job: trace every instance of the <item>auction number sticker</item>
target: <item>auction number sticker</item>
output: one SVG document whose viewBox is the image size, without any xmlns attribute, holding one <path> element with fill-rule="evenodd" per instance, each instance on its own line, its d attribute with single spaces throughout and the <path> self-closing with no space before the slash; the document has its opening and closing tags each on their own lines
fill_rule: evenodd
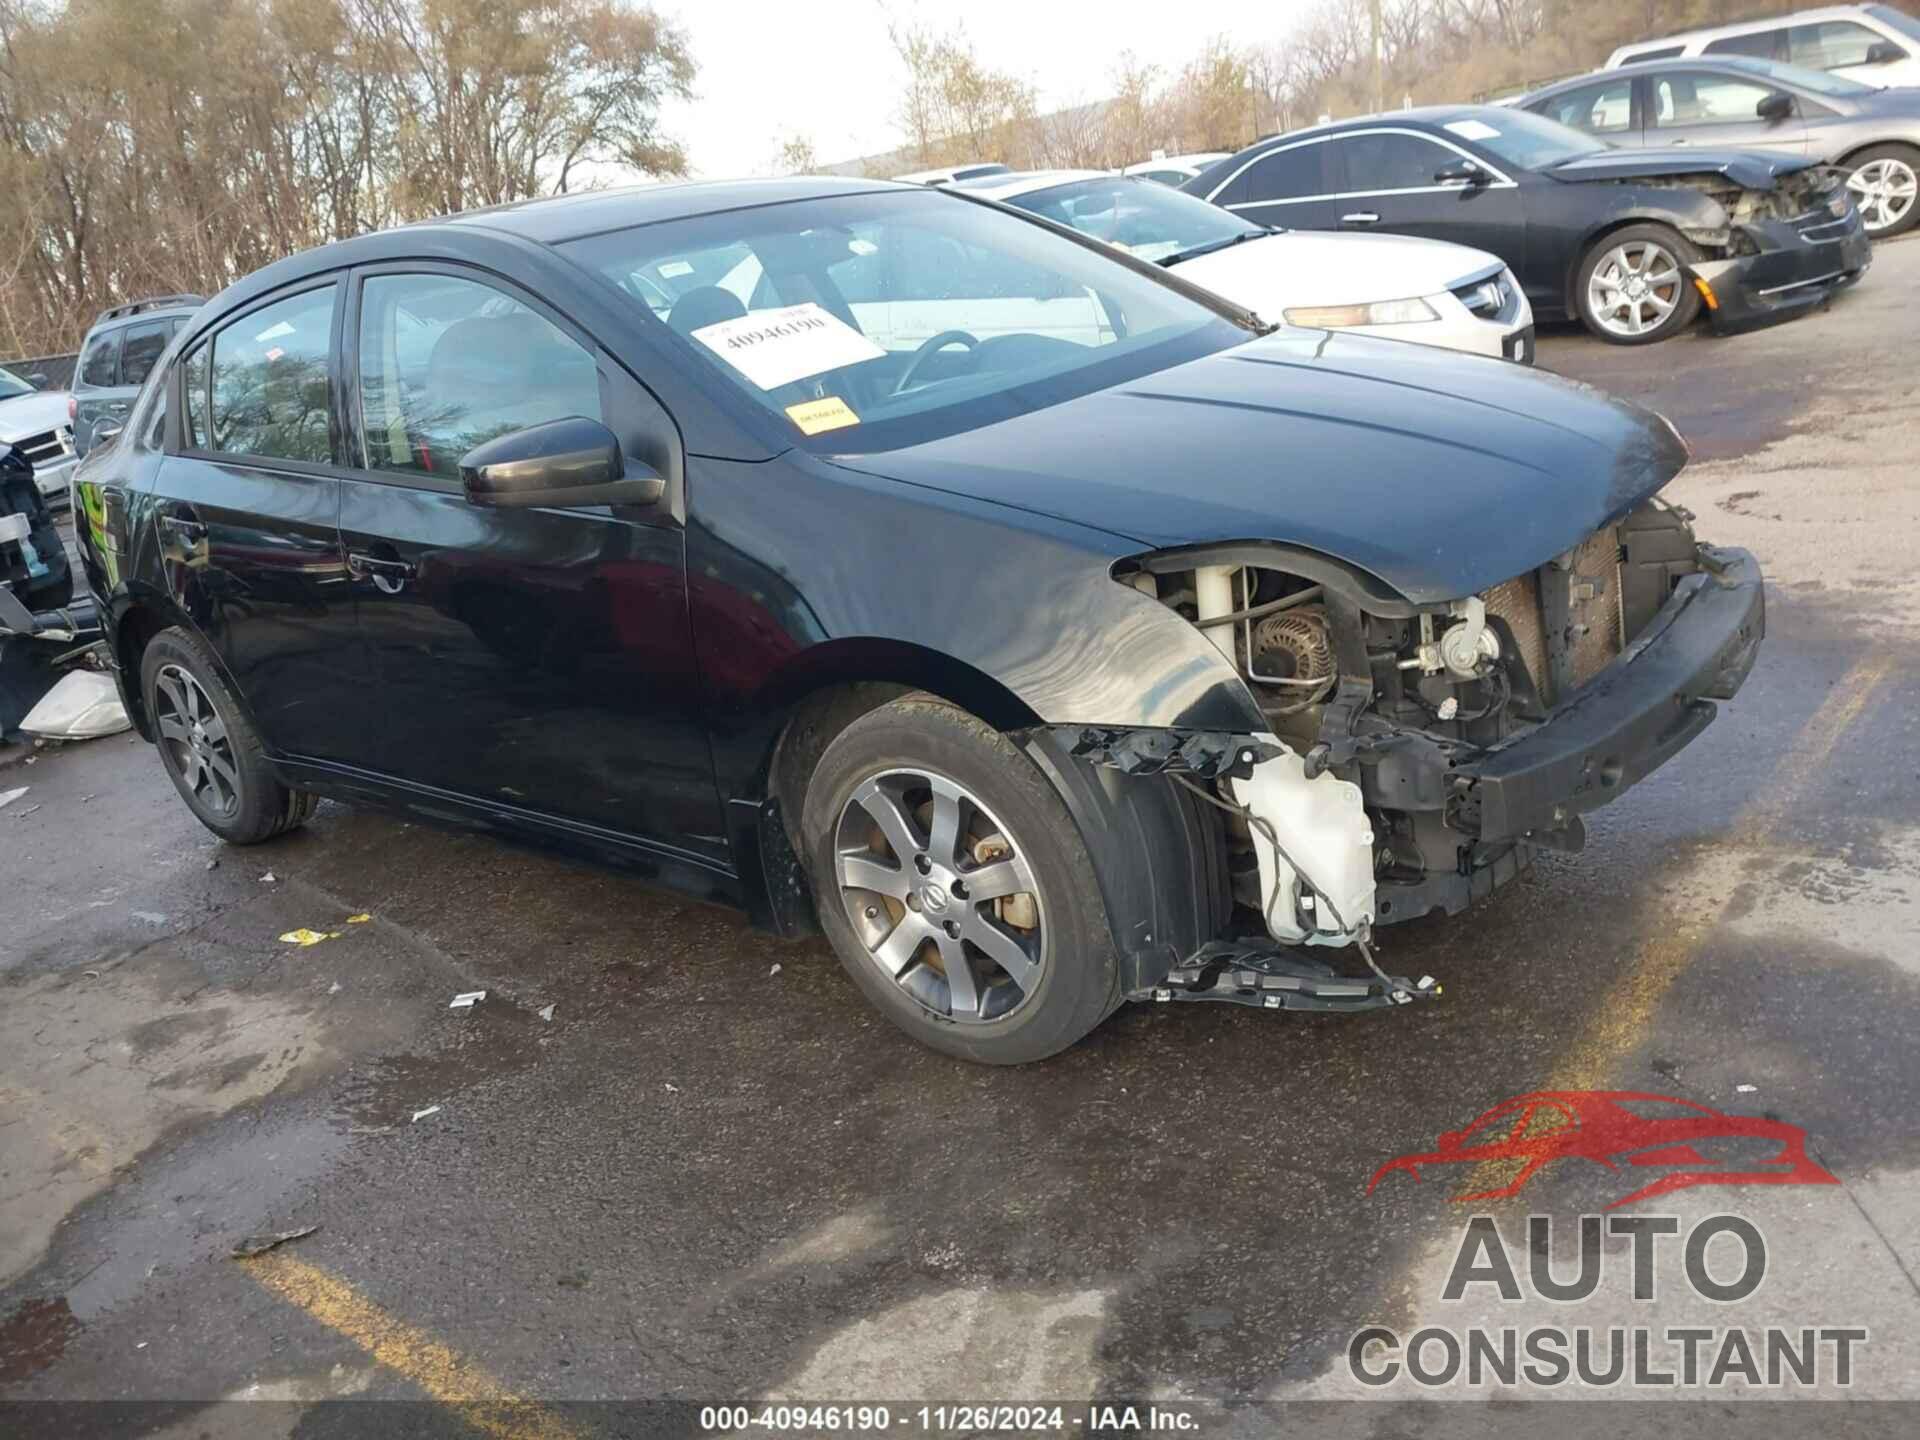
<svg viewBox="0 0 1920 1440">
<path fill-rule="evenodd" d="M 841 367 L 884 356 L 887 352 L 861 333 L 815 303 L 759 311 L 691 331 L 690 335 L 760 388 L 768 390 Z"/>
</svg>

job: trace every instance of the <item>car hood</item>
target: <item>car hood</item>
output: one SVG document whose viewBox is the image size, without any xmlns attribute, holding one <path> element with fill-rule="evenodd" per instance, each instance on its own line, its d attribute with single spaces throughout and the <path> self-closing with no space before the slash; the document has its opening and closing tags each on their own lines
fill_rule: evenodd
<svg viewBox="0 0 1920 1440">
<path fill-rule="evenodd" d="M 1197 256 L 1169 267 L 1181 276 L 1275 322 L 1288 307 L 1354 304 L 1432 295 L 1501 266 L 1501 261 L 1486 252 L 1439 241 L 1399 235 L 1285 232 Z"/>
<path fill-rule="evenodd" d="M 1316 330 L 1283 331 L 1099 392 L 916 446 L 837 459 L 847 468 L 1066 520 L 1156 548 L 1239 540 L 1276 540 L 1309 548 L 1366 570 L 1414 602 L 1462 598 L 1544 564 L 1659 489 L 1685 464 L 1686 446 L 1663 418 L 1583 385 L 1511 363 L 1391 340 Z"/>
<path fill-rule="evenodd" d="M 43 433 L 66 425 L 69 421 L 67 392 L 38 392 L 0 401 L 0 441 L 12 441 Z"/>
<path fill-rule="evenodd" d="M 1759 190 L 1772 189 L 1778 177 L 1808 169 L 1818 162 L 1805 158 L 1752 151 L 1686 146 L 1611 149 L 1582 156 L 1545 168 L 1541 173 L 1559 181 L 1616 181 L 1690 174 L 1719 173 L 1744 188 Z"/>
</svg>

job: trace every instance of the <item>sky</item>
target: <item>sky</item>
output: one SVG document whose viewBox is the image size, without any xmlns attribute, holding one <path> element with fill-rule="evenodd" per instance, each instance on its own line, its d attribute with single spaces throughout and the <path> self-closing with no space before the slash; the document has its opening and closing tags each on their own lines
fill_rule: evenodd
<svg viewBox="0 0 1920 1440">
<path fill-rule="evenodd" d="M 888 22 L 942 32 L 960 23 L 984 65 L 1022 76 L 1037 87 L 1041 112 L 1106 97 L 1112 65 L 1124 51 L 1174 71 L 1217 34 L 1237 44 L 1264 44 L 1281 38 L 1311 10 L 1311 0 L 1203 0 L 1186 7 L 1163 0 L 1103 0 L 1097 4 L 1047 0 L 967 0 L 966 4 L 863 0 L 652 0 L 653 6 L 686 32 L 697 69 L 695 101 L 665 106 L 662 125 L 687 147 L 694 174 L 719 178 L 767 173 L 782 140 L 796 134 L 811 140 L 817 160 L 827 164 L 893 148 L 903 142 L 897 120 L 903 73 L 888 41 Z"/>
</svg>

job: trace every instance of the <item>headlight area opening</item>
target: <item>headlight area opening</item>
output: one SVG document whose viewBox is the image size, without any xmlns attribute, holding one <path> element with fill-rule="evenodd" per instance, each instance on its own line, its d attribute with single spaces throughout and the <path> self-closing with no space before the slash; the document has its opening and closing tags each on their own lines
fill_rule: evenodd
<svg viewBox="0 0 1920 1440">
<path fill-rule="evenodd" d="M 1205 636 L 1241 676 L 1270 728 L 1265 733 L 1200 742 L 1167 731 L 1155 756 L 1144 732 L 1106 733 L 1079 753 L 1139 774 L 1159 769 L 1223 806 L 1237 940 L 1263 936 L 1285 947 L 1365 945 L 1377 925 L 1463 910 L 1522 872 L 1543 848 L 1579 851 L 1585 835 L 1577 813 L 1556 814 L 1554 828 L 1491 841 L 1481 839 L 1472 763 L 1552 720 L 1611 667 L 1631 662 L 1635 643 L 1684 579 L 1702 568 L 1689 513 L 1654 499 L 1524 574 L 1455 601 L 1415 604 L 1362 571 L 1281 545 L 1244 543 L 1145 555 L 1116 566 L 1115 578 L 1173 610 Z"/>
</svg>

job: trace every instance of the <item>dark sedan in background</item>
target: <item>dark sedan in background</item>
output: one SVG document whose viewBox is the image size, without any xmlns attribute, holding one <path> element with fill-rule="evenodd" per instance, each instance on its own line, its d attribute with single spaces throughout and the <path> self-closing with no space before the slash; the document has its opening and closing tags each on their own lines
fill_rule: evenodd
<svg viewBox="0 0 1920 1440">
<path fill-rule="evenodd" d="M 1609 802 L 1691 741 L 1746 678 L 1764 629 L 1761 578 L 1751 555 L 1697 544 L 1686 515 L 1654 498 L 1687 458 L 1670 424 L 1592 390 L 1500 361 L 1318 330 L 1277 330 L 1160 268 L 1045 220 L 955 192 L 854 180 L 794 180 L 588 193 L 356 238 L 274 264 L 207 303 L 153 375 L 120 434 L 79 469 L 80 539 L 130 713 L 193 814 L 230 843 L 260 842 L 302 823 L 321 794 L 562 844 L 750 911 L 782 934 L 823 929 L 862 992 L 926 1044 L 978 1061 L 1028 1061 L 1070 1044 L 1126 998 L 1230 1000 L 1265 1008 L 1384 1009 L 1428 992 L 1370 964 L 1372 926 L 1465 906 L 1521 871 L 1538 846 L 1579 849 L 1582 812 Z M 871 304 L 940 316 L 932 335 L 861 326 Z M 665 287 L 751 262 L 747 297 L 714 282 Z M 1370 961 L 1355 979 L 1314 958 L 1352 946 Z"/>
<path fill-rule="evenodd" d="M 1904 234 L 1920 220 L 1920 87 L 1881 88 L 1812 69 L 1759 59 L 1730 57 L 1668 60 L 1636 64 L 1572 79 L 1532 93 L 1514 103 L 1525 109 L 1582 130 L 1614 145 L 1707 145 L 1773 151 L 1841 166 L 1868 234 L 1877 240 Z"/>
<path fill-rule="evenodd" d="M 1183 188 L 1263 224 L 1297 228 L 1398 232 L 1457 242 L 1499 255 L 1519 278 L 1537 316 L 1578 316 L 1598 338 L 1617 344 L 1648 344 L 1677 334 L 1705 307 L 1720 330 L 1806 309 L 1859 278 L 1871 263 L 1871 244 L 1840 180 L 1810 160 L 1706 147 L 1623 150 L 1526 109 L 1458 105 L 1397 112 L 1271 137 L 1204 171 Z"/>
</svg>

